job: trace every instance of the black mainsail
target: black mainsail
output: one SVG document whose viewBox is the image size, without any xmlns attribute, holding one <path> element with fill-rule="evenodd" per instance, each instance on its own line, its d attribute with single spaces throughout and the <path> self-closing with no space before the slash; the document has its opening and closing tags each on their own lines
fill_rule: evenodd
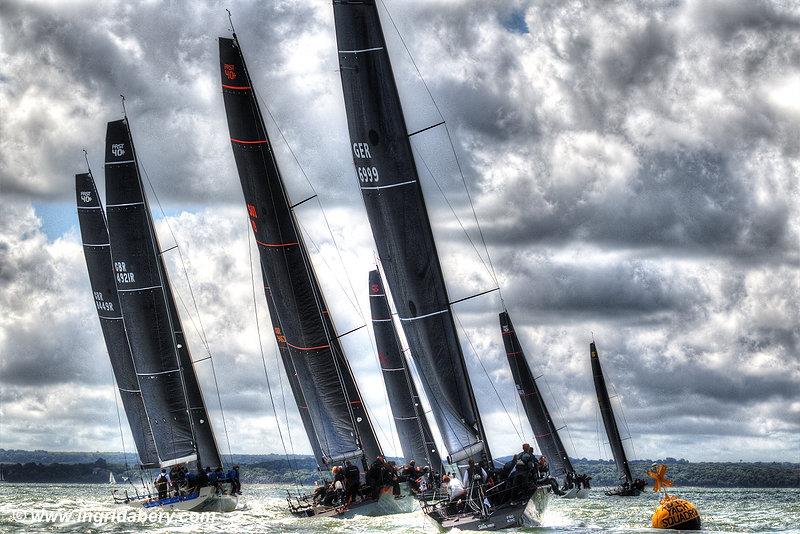
<svg viewBox="0 0 800 534">
<path fill-rule="evenodd" d="M 232 147 L 253 232 L 257 243 L 265 288 L 272 323 L 285 368 L 319 467 L 325 467 L 348 458 L 366 457 L 372 459 L 381 454 L 381 449 L 336 332 L 286 192 L 239 44 L 234 33 L 234 38 L 219 38 L 222 88 Z"/>
<path fill-rule="evenodd" d="M 383 269 L 410 348 L 423 380 L 423 385 L 448 452 L 450 462 L 458 462 L 471 458 L 492 460 L 459 341 L 420 183 L 376 5 L 373 0 L 354 2 L 334 0 L 333 5 L 341 77 L 352 152 L 363 198 Z"/>
<path fill-rule="evenodd" d="M 556 427 L 551 417 L 535 378 L 532 373 L 508 312 L 504 311 L 499 314 L 502 335 L 507 357 L 516 387 L 536 440 L 541 452 L 548 457 L 551 475 L 557 476 L 575 472 Z"/>
<path fill-rule="evenodd" d="M 612 408 L 608 391 L 596 348 L 595 343 L 591 341 L 590 346 L 590 357 L 595 388 L 603 421 L 616 466 L 621 478 L 624 478 L 628 484 L 632 484 L 634 481 L 628 462 L 614 413 Z"/>
<path fill-rule="evenodd" d="M 443 465 L 437 449 L 406 359 L 403 354 L 379 271 L 375 269 L 369 273 L 369 289 L 371 317 L 381 369 L 388 397 L 404 458 L 407 462 L 413 460 L 419 463 L 423 461 L 435 471 L 440 471 Z"/>
<path fill-rule="evenodd" d="M 78 216 L 85 258 L 96 307 L 117 387 L 138 453 L 140 464 L 146 468 L 159 466 L 159 459 L 143 396 L 139 386 L 139 381 L 131 354 L 118 297 L 112 264 L 109 236 L 105 216 L 91 172 L 75 175 Z"/>
<path fill-rule="evenodd" d="M 160 248 L 142 182 L 127 119 L 108 122 L 105 157 L 106 205 L 113 266 L 119 298 L 132 356 L 153 434 L 160 464 L 164 466 L 193 461 L 212 467 L 221 466 L 220 457 L 171 291 Z"/>
</svg>

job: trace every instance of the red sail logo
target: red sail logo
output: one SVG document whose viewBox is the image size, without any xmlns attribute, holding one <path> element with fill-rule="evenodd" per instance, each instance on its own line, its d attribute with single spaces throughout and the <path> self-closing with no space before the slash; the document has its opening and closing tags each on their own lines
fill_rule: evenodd
<svg viewBox="0 0 800 534">
<path fill-rule="evenodd" d="M 381 287 L 377 284 L 372 284 L 371 287 L 372 292 L 376 294 L 379 292 L 380 288 Z"/>
<path fill-rule="evenodd" d="M 224 72 L 228 80 L 232 80 L 236 79 L 237 75 L 236 73 L 235 66 L 232 64 L 224 64 Z"/>
<path fill-rule="evenodd" d="M 280 343 L 287 343 L 286 337 L 282 334 L 281 329 L 278 327 L 274 327 L 274 332 L 276 336 L 277 341 Z"/>
</svg>

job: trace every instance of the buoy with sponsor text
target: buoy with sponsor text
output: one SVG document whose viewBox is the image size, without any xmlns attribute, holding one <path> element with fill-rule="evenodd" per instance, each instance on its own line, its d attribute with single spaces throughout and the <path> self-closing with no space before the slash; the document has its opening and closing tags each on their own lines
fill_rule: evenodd
<svg viewBox="0 0 800 534">
<path fill-rule="evenodd" d="M 673 482 L 666 478 L 667 465 L 660 464 L 652 471 L 647 471 L 648 475 L 655 479 L 652 491 L 657 492 L 663 488 L 664 494 L 652 517 L 652 527 L 659 529 L 692 530 L 701 530 L 701 521 L 699 513 L 695 505 L 686 500 L 667 493 L 666 488 L 672 487 Z"/>
</svg>

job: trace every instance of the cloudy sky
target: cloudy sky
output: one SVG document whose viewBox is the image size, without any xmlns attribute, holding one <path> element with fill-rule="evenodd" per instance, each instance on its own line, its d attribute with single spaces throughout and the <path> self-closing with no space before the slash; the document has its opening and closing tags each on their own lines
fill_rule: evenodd
<svg viewBox="0 0 800 534">
<path fill-rule="evenodd" d="M 550 1 L 385 0 L 397 28 L 380 8 L 410 130 L 441 120 L 398 37 L 399 30 L 447 121 L 507 305 L 559 422 L 568 425 L 572 455 L 608 458 L 599 429 L 588 354 L 592 334 L 626 417 L 636 458 L 683 457 L 692 460 L 800 460 L 800 192 L 800 3 L 683 1 L 611 3 Z M 275 116 L 268 122 L 291 197 L 298 201 L 318 191 L 319 199 L 298 210 L 340 332 L 364 324 L 367 271 L 373 268 L 374 246 L 352 167 L 341 92 L 330 1 L 228 2 L 3 1 L 0 11 L 0 448 L 121 451 L 110 367 L 92 301 L 74 210 L 74 173 L 84 171 L 84 147 L 102 193 L 105 122 L 121 118 L 120 93 L 125 93 L 138 152 L 164 210 L 155 213 L 163 247 L 180 244 L 186 267 L 167 253 L 187 331 L 202 323 L 214 361 L 233 452 L 281 452 L 258 344 L 248 253 L 248 227 L 228 136 L 220 90 L 216 37 L 229 35 L 225 7 L 230 8 L 263 105 Z M 452 300 L 492 288 L 475 224 L 448 140 L 438 128 L 413 140 Z M 495 454 L 511 453 L 531 429 L 521 421 L 496 319 L 501 303 L 496 293 L 456 305 L 467 359 Z M 398 452 L 368 328 L 346 338 L 351 360 L 386 450 Z M 288 417 L 295 452 L 310 452 L 291 400 L 284 411 L 274 344 L 265 334 L 264 357 L 284 428 Z M 209 361 L 198 365 L 223 449 L 227 450 Z M 262 326 L 269 324 L 262 289 L 257 288 L 255 303 Z M 191 340 L 196 360 L 206 355 L 198 335 Z M 197 298 L 198 315 L 188 298 L 187 275 Z"/>
</svg>

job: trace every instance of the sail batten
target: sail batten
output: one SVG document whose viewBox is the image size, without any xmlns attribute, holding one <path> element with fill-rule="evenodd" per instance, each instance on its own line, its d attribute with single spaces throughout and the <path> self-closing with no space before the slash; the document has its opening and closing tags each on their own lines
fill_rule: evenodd
<svg viewBox="0 0 800 534">
<path fill-rule="evenodd" d="M 551 474 L 558 476 L 570 473 L 575 474 L 574 469 L 555 425 L 536 381 L 540 377 L 534 377 L 508 312 L 504 311 L 499 314 L 501 330 L 508 361 L 518 393 L 535 438 L 541 452 L 548 458 Z"/>
<path fill-rule="evenodd" d="M 370 224 L 385 276 L 435 418 L 452 461 L 459 461 L 470 457 L 491 459 L 476 401 L 472 389 L 456 328 L 417 171 L 376 5 L 373 1 L 358 2 L 337 2 L 333 4 L 341 79 L 351 145 L 351 153 Z"/>
<path fill-rule="evenodd" d="M 274 333 L 285 369 L 319 468 L 343 458 L 376 457 L 382 452 L 332 321 L 280 174 L 242 53 L 235 37 L 219 39 L 222 90 L 229 129 L 229 136 L 240 179 L 252 232 L 258 248 L 262 276 Z"/>
<path fill-rule="evenodd" d="M 611 403 L 601 364 L 597 352 L 595 342 L 590 342 L 590 358 L 592 367 L 593 377 L 600 410 L 609 443 L 616 466 L 620 475 L 628 484 L 632 484 L 634 481 L 627 458 Z"/>
</svg>

